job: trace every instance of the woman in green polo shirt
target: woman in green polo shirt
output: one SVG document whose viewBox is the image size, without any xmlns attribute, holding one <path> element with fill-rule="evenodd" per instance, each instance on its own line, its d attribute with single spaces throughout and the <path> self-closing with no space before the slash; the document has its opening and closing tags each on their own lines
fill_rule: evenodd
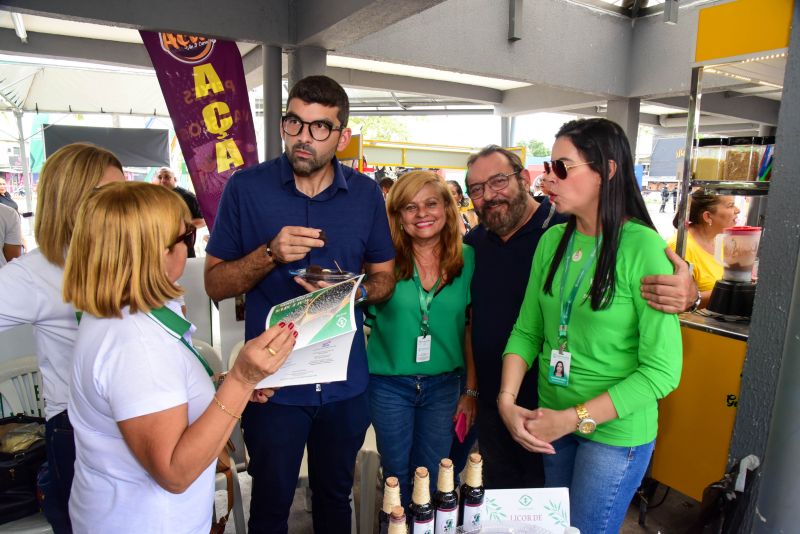
<svg viewBox="0 0 800 534">
<path fill-rule="evenodd" d="M 463 245 L 458 225 L 459 215 L 456 205 L 444 181 L 431 171 L 414 171 L 402 176 L 390 191 L 387 200 L 387 210 L 392 238 L 396 251 L 396 287 L 390 300 L 367 309 L 367 324 L 372 327 L 367 350 L 370 374 L 369 391 L 372 419 L 385 476 L 397 476 L 400 482 L 402 500 L 405 505 L 410 499 L 411 478 L 416 467 L 423 466 L 429 469 L 431 482 L 436 480 L 440 460 L 448 456 L 452 440 L 453 418 L 463 411 L 469 427 L 474 420 L 477 408 L 474 397 L 460 395 L 460 373 L 466 369 L 468 390 L 475 391 L 477 386 L 469 341 L 468 308 L 470 301 L 470 283 L 474 268 L 474 255 L 471 247 Z"/>
<path fill-rule="evenodd" d="M 641 277 L 651 274 L 672 274 L 672 267 L 664 253 L 665 244 L 655 231 L 637 186 L 628 140 L 619 125 L 605 119 L 586 119 L 568 122 L 558 131 L 546 180 L 551 200 L 559 212 L 571 215 L 568 222 L 551 228 L 542 238 L 536 251 L 523 306 L 505 350 L 501 388 L 498 398 L 499 411 L 513 437 L 530 451 L 544 453 L 546 486 L 570 488 L 571 523 L 585 533 L 618 532 L 635 491 L 641 481 L 652 455 L 658 422 L 657 402 L 678 386 L 683 356 L 678 318 L 649 307 L 639 291 Z M 514 404 L 522 377 L 538 356 L 539 409 L 530 412 Z"/>
</svg>

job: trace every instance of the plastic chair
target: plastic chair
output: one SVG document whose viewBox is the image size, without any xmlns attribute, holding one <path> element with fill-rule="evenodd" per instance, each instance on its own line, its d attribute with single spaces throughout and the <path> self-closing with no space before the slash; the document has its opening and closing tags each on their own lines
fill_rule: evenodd
<svg viewBox="0 0 800 534">
<path fill-rule="evenodd" d="M 0 525 L 0 531 L 7 534 L 53 534 L 52 528 L 45 518 L 42 512 Z"/>
<path fill-rule="evenodd" d="M 359 534 L 367 534 L 372 532 L 376 505 L 376 487 L 380 464 L 380 456 L 377 450 L 374 428 L 371 424 L 367 430 L 364 443 L 357 456 L 357 463 L 359 467 L 360 483 L 359 481 L 360 496 L 359 519 Z"/>
<path fill-rule="evenodd" d="M 25 356 L 0 363 L 0 414 L 15 414 L 22 413 L 29 416 L 44 417 L 44 412 L 43 400 L 41 396 L 42 388 L 42 380 L 36 356 Z"/>
<path fill-rule="evenodd" d="M 192 343 L 197 350 L 209 365 L 215 374 L 221 373 L 223 370 L 223 364 L 221 356 L 218 350 L 204 341 L 192 339 Z"/>
</svg>

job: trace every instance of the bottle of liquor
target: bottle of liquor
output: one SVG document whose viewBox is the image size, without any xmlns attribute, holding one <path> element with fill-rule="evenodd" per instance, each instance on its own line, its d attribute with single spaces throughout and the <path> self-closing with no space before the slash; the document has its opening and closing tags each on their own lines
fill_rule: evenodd
<svg viewBox="0 0 800 534">
<path fill-rule="evenodd" d="M 390 518 L 393 507 L 397 506 L 401 506 L 401 500 L 399 482 L 396 477 L 387 477 L 385 482 L 382 507 L 379 513 L 379 530 L 380 534 L 387 534 L 390 522 Z"/>
<path fill-rule="evenodd" d="M 401 506 L 393 506 L 390 515 L 389 514 L 388 534 L 408 534 L 407 522 L 404 510 Z"/>
<path fill-rule="evenodd" d="M 456 529 L 458 510 L 458 496 L 455 490 L 454 481 L 454 473 L 453 464 L 450 459 L 445 458 L 440 461 L 437 484 L 437 489 L 434 494 L 433 503 L 435 510 L 435 534 L 454 534 Z"/>
<path fill-rule="evenodd" d="M 424 467 L 418 467 L 415 471 L 413 486 L 412 500 L 409 506 L 409 521 L 411 534 L 433 534 L 434 520 L 435 513 L 430 496 L 430 481 L 428 469 Z"/>
<path fill-rule="evenodd" d="M 480 526 L 481 522 L 481 513 L 483 506 L 485 492 L 482 481 L 482 458 L 480 454 L 474 453 L 469 456 L 464 484 L 460 487 L 459 514 L 459 518 L 458 525 L 467 528 L 472 528 Z"/>
</svg>

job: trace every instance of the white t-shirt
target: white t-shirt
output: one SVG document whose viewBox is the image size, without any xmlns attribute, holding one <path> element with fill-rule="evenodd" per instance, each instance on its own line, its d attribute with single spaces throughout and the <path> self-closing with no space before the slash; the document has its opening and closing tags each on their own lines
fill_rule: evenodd
<svg viewBox="0 0 800 534">
<path fill-rule="evenodd" d="M 42 375 L 45 404 L 45 417 L 49 419 L 67 409 L 69 390 L 69 378 L 71 374 L 72 351 L 77 333 L 78 324 L 74 308 L 63 301 L 62 293 L 63 281 L 63 269 L 50 263 L 37 249 L 11 262 L 0 270 L 0 331 L 28 323 L 33 325 L 39 369 Z"/>
<path fill-rule="evenodd" d="M 0 247 L 6 244 L 11 245 L 22 245 L 22 239 L 19 214 L 13 209 L 0 203 Z M 7 264 L 4 254 L 0 253 L 0 268 Z"/>
<path fill-rule="evenodd" d="M 70 420 L 75 429 L 76 447 L 75 472 L 69 506 L 73 529 L 81 533 L 208 533 L 211 523 L 216 461 L 212 463 L 183 494 L 172 494 L 158 485 L 132 454 L 119 431 L 118 422 L 188 403 L 188 418 L 190 425 L 206 410 L 212 400 L 214 389 L 208 375 L 196 356 L 152 317 L 142 313 L 130 314 L 126 307 L 121 319 L 100 319 L 84 313 L 75 347 L 69 410 Z"/>
</svg>

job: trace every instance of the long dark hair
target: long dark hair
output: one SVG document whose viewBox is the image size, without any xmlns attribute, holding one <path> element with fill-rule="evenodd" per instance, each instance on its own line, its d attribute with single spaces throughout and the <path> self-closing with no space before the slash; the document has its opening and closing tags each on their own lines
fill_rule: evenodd
<svg viewBox="0 0 800 534">
<path fill-rule="evenodd" d="M 706 194 L 703 189 L 697 189 L 690 195 L 689 210 L 689 214 L 688 223 L 695 225 L 699 225 L 703 223 L 703 214 L 707 211 L 712 213 L 716 213 L 718 207 L 722 200 L 721 196 Z M 676 213 L 673 222 L 673 226 L 677 229 L 680 224 L 680 213 Z"/>
<path fill-rule="evenodd" d="M 612 303 L 615 291 L 615 268 L 621 228 L 627 218 L 635 218 L 655 230 L 636 182 L 629 142 L 622 128 L 610 120 L 598 118 L 576 120 L 565 123 L 557 133 L 556 138 L 564 137 L 569 139 L 592 169 L 601 176 L 597 217 L 597 222 L 602 232 L 602 242 L 590 291 L 591 306 L 594 311 L 606 308 Z M 551 296 L 553 280 L 563 258 L 570 238 L 576 229 L 576 218 L 573 214 L 568 220 L 565 232 L 558 246 L 545 282 L 544 291 Z M 616 174 L 609 180 L 611 159 L 616 163 Z"/>
</svg>

